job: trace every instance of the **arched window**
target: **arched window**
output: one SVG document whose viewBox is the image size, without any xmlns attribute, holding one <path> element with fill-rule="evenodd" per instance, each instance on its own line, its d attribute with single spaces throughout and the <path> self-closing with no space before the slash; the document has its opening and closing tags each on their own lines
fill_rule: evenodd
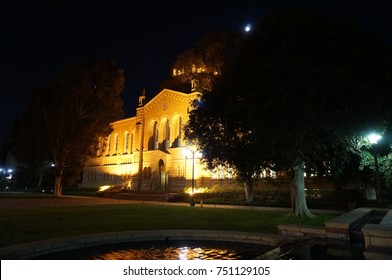
<svg viewBox="0 0 392 280">
<path fill-rule="evenodd" d="M 157 150 L 158 148 L 158 126 L 157 122 L 155 122 L 153 128 L 153 139 L 154 143 L 153 150 Z"/>
<path fill-rule="evenodd" d="M 110 134 L 107 140 L 106 155 L 110 155 L 111 149 L 111 136 Z"/>
<path fill-rule="evenodd" d="M 134 143 L 135 139 L 134 134 L 135 136 L 135 131 L 133 130 L 131 135 L 131 139 L 130 144 L 131 142 L 130 152 L 133 153 L 134 149 L 135 145 L 134 147 L 135 144 Z"/>
<path fill-rule="evenodd" d="M 114 154 L 115 156 L 118 152 L 118 134 L 116 133 L 114 137 Z"/>
<path fill-rule="evenodd" d="M 172 137 L 173 141 L 171 145 L 173 147 L 179 147 L 181 146 L 182 128 L 182 120 L 180 116 L 177 116 L 173 118 L 172 127 Z"/>
<path fill-rule="evenodd" d="M 151 132 L 150 136 L 148 140 L 148 150 L 154 150 L 158 149 L 158 125 L 156 121 L 154 121 L 151 126 Z"/>
<path fill-rule="evenodd" d="M 166 149 L 170 147 L 170 129 L 169 120 L 166 121 L 166 122 L 164 134 L 163 144 L 163 148 Z"/>
<path fill-rule="evenodd" d="M 124 133 L 124 148 L 123 153 L 126 154 L 128 153 L 129 147 L 129 133 L 130 132 L 126 131 Z"/>
<path fill-rule="evenodd" d="M 170 147 L 170 127 L 169 122 L 167 118 L 165 118 L 160 121 L 159 130 L 159 135 L 158 139 L 159 145 L 158 149 L 165 150 Z"/>
</svg>

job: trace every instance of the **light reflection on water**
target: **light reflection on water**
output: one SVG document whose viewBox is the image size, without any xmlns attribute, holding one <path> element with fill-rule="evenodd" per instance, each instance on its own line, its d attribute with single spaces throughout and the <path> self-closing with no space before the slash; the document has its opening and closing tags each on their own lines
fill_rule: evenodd
<svg viewBox="0 0 392 280">
<path fill-rule="evenodd" d="M 69 260 L 73 259 L 80 260 L 171 260 L 230 260 L 253 259 L 274 248 L 270 246 L 252 244 L 238 243 L 232 243 L 205 241 L 174 241 L 172 242 L 138 242 L 122 244 L 109 245 L 66 251 L 40 257 L 40 259 L 46 259 Z"/>
<path fill-rule="evenodd" d="M 91 259 L 96 260 L 212 260 L 216 259 L 223 260 L 234 260 L 242 258 L 236 251 L 227 249 L 204 248 L 198 247 L 171 247 L 173 246 L 164 249 L 158 248 L 134 249 L 127 249 L 121 250 L 102 253 L 95 255 L 91 256 Z"/>
<path fill-rule="evenodd" d="M 257 259 L 261 260 L 265 259 L 290 260 L 343 260 L 364 259 L 363 250 L 363 245 L 353 244 L 342 241 L 319 239 L 313 239 L 308 241 L 291 243 L 278 247 L 274 247 L 263 245 L 241 243 L 210 241 L 167 241 L 122 243 L 70 250 L 38 257 L 33 259 L 56 260 L 244 260 Z"/>
</svg>

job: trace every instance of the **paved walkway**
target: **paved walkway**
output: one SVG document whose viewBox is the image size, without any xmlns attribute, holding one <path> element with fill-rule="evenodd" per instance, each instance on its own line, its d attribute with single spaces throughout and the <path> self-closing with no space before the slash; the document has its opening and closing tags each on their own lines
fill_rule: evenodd
<svg viewBox="0 0 392 280">
<path fill-rule="evenodd" d="M 125 199 L 102 198 L 98 197 L 78 196 L 69 196 L 65 195 L 61 197 L 56 197 L 49 195 L 40 195 L 21 193 L 9 193 L 13 196 L 7 199 L 5 196 L 0 198 L 0 209 L 9 208 L 20 208 L 43 207 L 55 207 L 78 206 L 97 205 L 142 204 L 159 205 L 176 206 L 189 207 L 189 203 L 179 203 L 167 202 L 149 201 Z M 216 208 L 259 210 L 268 211 L 280 211 L 289 213 L 291 208 L 275 207 L 249 206 L 231 205 L 209 204 L 196 204 L 195 207 Z M 341 214 L 347 211 L 336 210 L 316 209 L 311 209 L 311 213 L 322 213 Z"/>
</svg>

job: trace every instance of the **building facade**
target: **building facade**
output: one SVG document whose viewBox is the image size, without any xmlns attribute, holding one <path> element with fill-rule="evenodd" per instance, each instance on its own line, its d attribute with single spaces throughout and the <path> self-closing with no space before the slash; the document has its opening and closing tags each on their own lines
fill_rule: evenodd
<svg viewBox="0 0 392 280">
<path fill-rule="evenodd" d="M 163 89 L 153 98 L 145 104 L 145 96 L 144 92 L 139 98 L 139 105 L 136 111 L 136 116 L 112 123 L 113 131 L 107 138 L 101 141 L 101 148 L 95 157 L 88 160 L 84 167 L 82 187 L 119 186 L 125 189 L 144 191 L 152 191 L 173 192 L 182 191 L 185 187 L 189 187 L 193 184 L 199 186 L 203 184 L 211 185 L 212 180 L 222 178 L 222 174 L 206 170 L 200 162 L 201 155 L 193 146 L 188 146 L 184 139 L 183 127 L 187 123 L 192 101 L 201 95 L 197 92 L 185 93 L 168 89 Z"/>
</svg>

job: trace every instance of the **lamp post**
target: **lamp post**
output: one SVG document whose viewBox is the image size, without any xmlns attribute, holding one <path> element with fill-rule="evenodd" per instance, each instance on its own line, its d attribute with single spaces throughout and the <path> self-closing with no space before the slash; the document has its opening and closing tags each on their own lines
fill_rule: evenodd
<svg viewBox="0 0 392 280">
<path fill-rule="evenodd" d="M 187 147 L 187 150 L 191 152 L 192 156 L 192 177 L 191 194 L 191 198 L 190 205 L 191 207 L 195 206 L 194 198 L 193 195 L 194 195 L 195 181 L 194 171 L 195 167 L 195 157 L 196 149 L 192 150 L 191 148 Z"/>
<path fill-rule="evenodd" d="M 371 152 L 374 158 L 375 166 L 376 187 L 376 197 L 378 206 L 381 206 L 382 202 L 381 197 L 381 187 L 380 176 L 378 159 L 378 155 L 374 147 L 382 137 L 380 134 L 374 133 L 372 133 L 367 136 L 367 138 L 368 140 L 371 145 Z"/>
</svg>

